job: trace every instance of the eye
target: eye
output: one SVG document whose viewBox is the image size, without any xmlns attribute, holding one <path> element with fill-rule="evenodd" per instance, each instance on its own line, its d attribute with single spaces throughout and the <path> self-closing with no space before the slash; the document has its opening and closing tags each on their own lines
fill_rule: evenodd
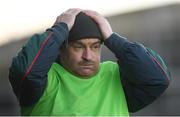
<svg viewBox="0 0 180 117">
<path fill-rule="evenodd" d="M 100 44 L 96 44 L 92 46 L 94 46 L 94 48 L 100 48 Z"/>
<path fill-rule="evenodd" d="M 91 49 L 95 51 L 99 50 L 100 48 L 100 44 L 96 44 L 92 46 Z"/>
<path fill-rule="evenodd" d="M 100 45 L 95 45 L 94 48 L 100 48 Z"/>
<path fill-rule="evenodd" d="M 79 44 L 75 44 L 72 46 L 75 51 L 80 51 L 84 49 L 83 45 Z"/>
</svg>

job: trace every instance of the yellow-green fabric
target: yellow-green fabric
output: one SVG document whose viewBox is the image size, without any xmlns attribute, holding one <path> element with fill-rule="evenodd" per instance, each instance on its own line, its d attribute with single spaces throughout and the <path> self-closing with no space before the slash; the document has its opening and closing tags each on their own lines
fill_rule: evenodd
<svg viewBox="0 0 180 117">
<path fill-rule="evenodd" d="M 21 110 L 22 115 L 61 115 L 66 116 L 64 115 L 73 116 L 129 116 L 129 114 L 125 97 L 121 84 L 118 64 L 113 62 L 107 61 L 109 62 L 104 62 L 100 64 L 100 69 L 96 75 L 88 79 L 82 79 L 75 76 L 70 73 L 64 69 L 60 64 L 54 63 L 48 73 L 48 83 L 43 95 L 38 102 L 32 107 L 22 107 Z"/>
</svg>

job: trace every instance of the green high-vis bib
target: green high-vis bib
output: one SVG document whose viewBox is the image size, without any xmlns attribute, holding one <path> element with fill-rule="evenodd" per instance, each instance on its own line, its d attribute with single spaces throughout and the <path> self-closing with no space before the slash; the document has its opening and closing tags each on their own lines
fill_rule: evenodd
<svg viewBox="0 0 180 117">
<path fill-rule="evenodd" d="M 113 62 L 108 61 L 108 62 L 101 63 L 99 69 L 98 73 L 94 76 L 88 79 L 82 79 L 78 77 L 73 75 L 66 70 L 60 65 L 55 62 L 48 73 L 48 79 L 47 86 L 42 96 L 39 100 L 34 106 L 30 107 L 21 107 L 21 111 L 22 115 L 40 115 L 45 116 L 52 115 L 67 116 L 65 115 L 72 116 L 129 116 L 129 114 L 125 97 L 123 89 L 121 84 L 118 64 Z"/>
</svg>

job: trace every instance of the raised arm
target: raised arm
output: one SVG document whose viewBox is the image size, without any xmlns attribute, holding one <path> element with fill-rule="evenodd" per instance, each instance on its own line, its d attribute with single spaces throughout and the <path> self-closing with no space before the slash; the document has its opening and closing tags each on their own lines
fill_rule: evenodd
<svg viewBox="0 0 180 117">
<path fill-rule="evenodd" d="M 130 42 L 124 38 L 114 33 L 105 41 L 105 45 L 113 52 L 114 52 L 117 58 L 118 58 L 118 62 L 120 70 L 122 84 L 124 89 L 129 109 L 130 112 L 135 112 L 141 109 L 152 102 L 163 93 L 168 86 L 169 84 L 170 78 L 170 74 L 164 62 L 161 57 L 152 50 L 144 47 L 142 44 L 134 43 Z"/>
<path fill-rule="evenodd" d="M 84 11 L 84 12 L 95 20 L 99 26 L 103 35 L 104 35 L 104 44 L 115 54 L 118 59 L 118 63 L 119 65 L 122 84 L 123 86 L 127 101 L 129 110 L 131 112 L 135 112 L 149 104 L 155 100 L 158 96 L 162 94 L 167 87 L 168 87 L 170 78 L 170 74 L 168 70 L 161 57 L 152 50 L 146 48 L 141 44 L 131 42 L 115 33 L 113 33 L 111 27 L 106 19 L 102 16 L 96 12 L 87 10 L 88 11 Z"/>
<path fill-rule="evenodd" d="M 64 40 L 68 38 L 68 34 L 74 23 L 75 18 L 77 14 L 82 10 L 79 9 L 70 9 L 65 12 L 59 16 L 57 17 L 56 21 L 52 27 L 45 32 L 41 34 L 36 34 L 29 39 L 28 41 L 22 48 L 18 53 L 16 57 L 13 58 L 12 63 L 9 69 L 9 79 L 15 94 L 18 99 L 21 106 L 30 106 L 36 103 L 42 95 L 46 86 L 47 80 L 47 74 L 52 64 L 55 60 L 57 57 L 59 52 L 59 48 L 64 41 Z"/>
</svg>

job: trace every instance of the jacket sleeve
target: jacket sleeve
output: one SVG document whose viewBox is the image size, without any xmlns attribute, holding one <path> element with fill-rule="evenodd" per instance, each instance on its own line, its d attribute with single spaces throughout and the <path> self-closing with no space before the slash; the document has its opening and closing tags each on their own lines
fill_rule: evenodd
<svg viewBox="0 0 180 117">
<path fill-rule="evenodd" d="M 47 83 L 47 74 L 52 64 L 55 60 L 57 58 L 58 52 L 60 46 L 68 36 L 68 28 L 66 24 L 64 23 L 59 23 L 57 24 L 56 24 L 45 32 L 41 34 L 37 34 L 33 35 L 17 54 L 17 56 L 12 59 L 12 63 L 9 69 L 9 79 L 12 86 L 14 92 L 21 106 L 31 106 L 37 102 L 42 95 Z"/>
<path fill-rule="evenodd" d="M 171 77 L 169 72 L 161 57 L 152 50 L 148 48 L 146 48 L 141 44 L 131 42 L 115 33 L 108 38 L 110 39 L 105 40 L 105 44 L 116 56 L 118 58 L 118 62 L 120 70 L 121 80 L 125 94 L 127 101 L 128 107 L 130 112 L 135 112 L 141 109 L 152 102 L 165 91 L 169 84 L 170 78 Z"/>
</svg>

